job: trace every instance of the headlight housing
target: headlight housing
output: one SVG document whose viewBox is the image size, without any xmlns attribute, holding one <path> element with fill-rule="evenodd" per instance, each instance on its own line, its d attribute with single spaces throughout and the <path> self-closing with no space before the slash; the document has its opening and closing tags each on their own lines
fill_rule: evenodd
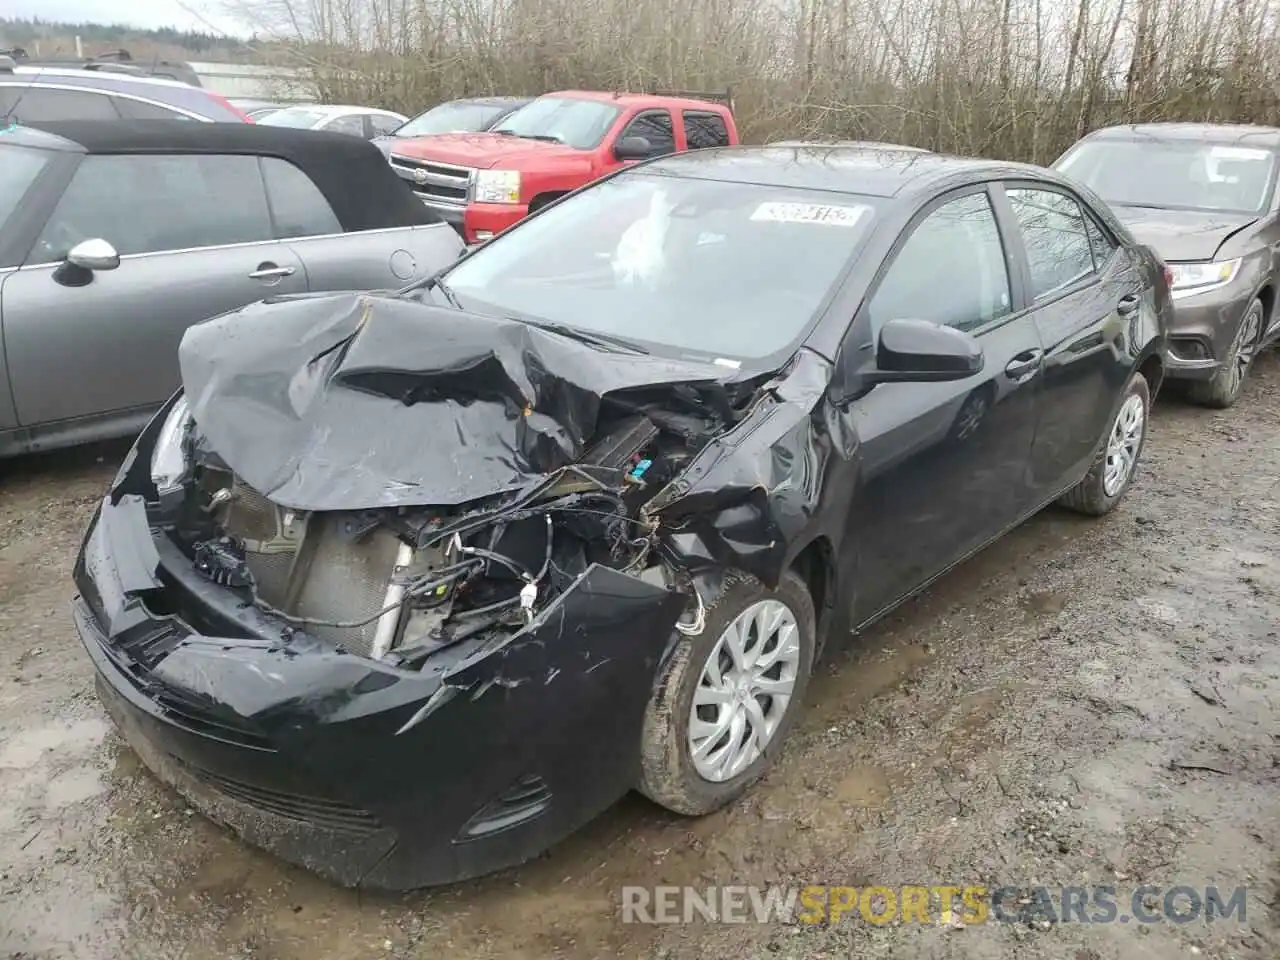
<svg viewBox="0 0 1280 960">
<path fill-rule="evenodd" d="M 193 423 L 186 396 L 184 395 L 175 402 L 158 433 L 151 459 L 151 478 L 161 497 L 180 487 L 180 482 L 188 467 L 185 439 Z"/>
<path fill-rule="evenodd" d="M 1240 257 L 1231 260 L 1199 263 L 1167 263 L 1173 275 L 1172 290 L 1175 299 L 1203 293 L 1229 284 L 1238 274 L 1241 264 Z"/>
<path fill-rule="evenodd" d="M 478 170 L 473 185 L 475 201 L 485 203 L 496 203 L 517 204 L 520 200 L 520 172 L 513 170 Z"/>
</svg>

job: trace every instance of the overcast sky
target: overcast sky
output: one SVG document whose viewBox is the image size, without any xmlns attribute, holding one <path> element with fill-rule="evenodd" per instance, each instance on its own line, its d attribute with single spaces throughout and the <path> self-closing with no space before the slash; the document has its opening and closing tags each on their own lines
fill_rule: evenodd
<svg viewBox="0 0 1280 960">
<path fill-rule="evenodd" d="M 121 23 L 145 28 L 172 27 L 182 29 L 240 34 L 244 31 L 222 13 L 222 4 L 206 0 L 2 0 L 0 6 L 6 16 L 25 17 L 39 17 L 46 20 L 73 22 Z M 217 28 L 210 30 L 210 24 Z"/>
</svg>

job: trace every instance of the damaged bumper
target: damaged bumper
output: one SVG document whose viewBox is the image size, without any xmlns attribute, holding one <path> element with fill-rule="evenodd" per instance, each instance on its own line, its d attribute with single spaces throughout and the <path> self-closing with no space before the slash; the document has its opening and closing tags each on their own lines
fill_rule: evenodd
<svg viewBox="0 0 1280 960">
<path fill-rule="evenodd" d="M 262 848 L 350 887 L 404 889 L 458 881 L 530 859 L 602 811 L 635 785 L 644 709 L 658 665 L 668 650 L 684 601 L 680 594 L 605 566 L 593 565 L 526 626 L 496 642 L 446 648 L 412 670 L 343 652 L 244 603 L 232 592 L 203 578 L 164 532 L 151 529 L 140 496 L 106 498 L 90 526 L 76 568 L 75 623 L 97 672 L 98 693 L 123 734 L 149 767 L 200 811 Z"/>
</svg>

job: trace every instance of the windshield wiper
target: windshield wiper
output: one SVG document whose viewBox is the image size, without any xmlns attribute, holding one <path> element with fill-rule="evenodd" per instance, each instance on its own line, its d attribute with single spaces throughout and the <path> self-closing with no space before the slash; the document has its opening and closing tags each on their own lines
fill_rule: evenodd
<svg viewBox="0 0 1280 960">
<path fill-rule="evenodd" d="M 562 138 L 554 135 L 525 133 L 518 133 L 512 130 L 505 128 L 501 128 L 490 131 L 490 132 L 506 136 L 511 136 L 545 142 L 550 142 L 560 144 L 564 142 Z"/>
<path fill-rule="evenodd" d="M 565 324 L 552 321 L 531 319 L 524 317 L 511 318 L 546 331 L 614 352 L 628 352 L 640 355 L 649 355 L 650 351 L 641 345 L 628 339 L 610 334 L 591 332 Z"/>
</svg>

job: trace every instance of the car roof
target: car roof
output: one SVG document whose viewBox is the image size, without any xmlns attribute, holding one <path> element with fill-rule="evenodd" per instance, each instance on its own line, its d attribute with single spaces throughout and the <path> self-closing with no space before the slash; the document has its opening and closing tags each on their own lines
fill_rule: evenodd
<svg viewBox="0 0 1280 960">
<path fill-rule="evenodd" d="M 1280 147 L 1280 128 L 1260 125 L 1170 122 L 1108 126 L 1092 132 L 1082 139 L 1087 140 L 1120 140 L 1149 139 L 1157 141 L 1186 141 L 1210 143 L 1247 143 L 1252 146 L 1275 148 Z"/>
<path fill-rule="evenodd" d="M 795 146 L 735 146 L 706 149 L 671 155 L 644 164 L 640 170 L 697 178 L 831 191 L 886 198 L 926 192 L 947 180 L 960 179 L 966 174 L 975 180 L 986 174 L 992 177 L 1027 177 L 1060 183 L 1061 177 L 1040 167 L 934 153 L 908 148 L 813 143 Z"/>
<path fill-rule="evenodd" d="M 699 110 L 716 109 L 728 109 L 725 104 L 697 98 L 666 95 L 576 90 L 563 90 L 547 93 L 542 96 L 549 97 L 588 100 L 615 104 L 621 107 L 661 105 L 673 106 Z"/>
<path fill-rule="evenodd" d="M 479 97 L 459 98 L 452 102 L 461 102 L 492 106 L 503 106 L 524 104 L 532 101 L 536 97 L 524 96 L 485 96 Z"/>
<path fill-rule="evenodd" d="M 169 154 L 237 154 L 274 157 L 288 161 L 306 172 L 325 196 L 345 231 L 354 231 L 440 222 L 440 217 L 416 199 L 390 167 L 379 149 L 367 140 L 345 134 L 243 123 L 194 123 L 182 120 L 32 121 L 17 129 L 17 143 L 40 146 L 39 132 L 61 138 L 55 149 L 76 150 L 92 155 Z M 359 191 L 350 189 L 353 182 L 361 184 Z"/>
<path fill-rule="evenodd" d="M 33 80 L 37 78 L 52 80 L 75 80 L 86 86 L 109 85 L 120 84 L 128 86 L 157 87 L 186 90 L 194 89 L 191 85 L 174 79 L 150 76 L 138 76 L 133 74 L 107 71 L 94 71 L 73 68 L 20 66 L 11 71 L 0 71 L 0 80 L 11 76 L 21 80 Z"/>
<path fill-rule="evenodd" d="M 281 113 L 285 110 L 293 110 L 309 112 L 329 116 L 338 116 L 350 114 L 359 114 L 370 113 L 399 116 L 399 114 L 381 108 L 367 107 L 355 105 L 313 104 L 294 104 L 281 107 Z"/>
</svg>

